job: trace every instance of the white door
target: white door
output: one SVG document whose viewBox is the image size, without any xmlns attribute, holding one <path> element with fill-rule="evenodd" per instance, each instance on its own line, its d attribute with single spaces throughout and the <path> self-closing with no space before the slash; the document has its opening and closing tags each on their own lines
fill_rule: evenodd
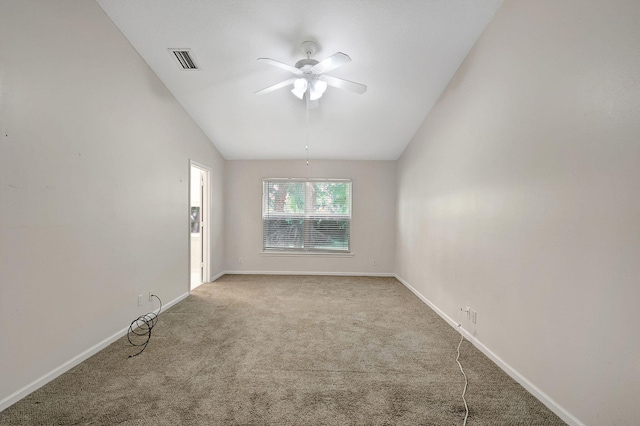
<svg viewBox="0 0 640 426">
<path fill-rule="evenodd" d="M 190 288 L 193 289 L 203 283 L 208 281 L 209 269 L 209 176 L 208 170 L 192 162 L 190 169 L 190 203 L 189 208 L 190 222 L 189 226 L 190 238 Z"/>
</svg>

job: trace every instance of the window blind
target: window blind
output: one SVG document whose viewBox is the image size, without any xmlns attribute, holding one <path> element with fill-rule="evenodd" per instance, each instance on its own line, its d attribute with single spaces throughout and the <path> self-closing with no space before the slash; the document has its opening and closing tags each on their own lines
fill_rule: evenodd
<svg viewBox="0 0 640 426">
<path fill-rule="evenodd" d="M 274 250 L 342 252 L 350 252 L 351 198 L 351 180 L 289 179 L 263 179 L 263 250 Z"/>
</svg>

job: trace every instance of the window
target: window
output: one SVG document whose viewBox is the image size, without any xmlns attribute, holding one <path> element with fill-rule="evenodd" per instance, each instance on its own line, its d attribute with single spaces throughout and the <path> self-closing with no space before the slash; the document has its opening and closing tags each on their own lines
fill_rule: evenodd
<svg viewBox="0 0 640 426">
<path fill-rule="evenodd" d="M 350 252 L 351 192 L 351 180 L 289 179 L 263 179 L 263 250 L 309 252 Z"/>
</svg>

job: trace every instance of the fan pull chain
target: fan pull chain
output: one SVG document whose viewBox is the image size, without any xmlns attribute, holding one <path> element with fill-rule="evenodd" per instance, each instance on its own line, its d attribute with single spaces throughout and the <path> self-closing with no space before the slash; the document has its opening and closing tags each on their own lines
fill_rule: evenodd
<svg viewBox="0 0 640 426">
<path fill-rule="evenodd" d="M 307 126 L 306 145 L 305 144 L 306 156 L 306 165 L 309 166 L 309 127 Z"/>
<path fill-rule="evenodd" d="M 305 147 L 306 153 L 306 166 L 309 166 L 309 148 L 308 150 L 309 140 L 310 129 L 309 122 L 309 95 L 307 91 L 306 98 L 306 129 L 307 127 L 306 136 L 306 143 Z"/>
</svg>

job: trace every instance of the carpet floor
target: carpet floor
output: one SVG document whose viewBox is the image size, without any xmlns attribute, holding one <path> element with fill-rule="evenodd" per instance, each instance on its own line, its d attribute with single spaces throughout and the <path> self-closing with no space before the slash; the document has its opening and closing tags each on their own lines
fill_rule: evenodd
<svg viewBox="0 0 640 426">
<path fill-rule="evenodd" d="M 0 425 L 425 425 L 463 425 L 465 410 L 461 395 L 465 381 L 455 360 L 460 335 L 394 278 L 307 276 L 228 275 L 198 288 L 190 296 L 159 316 L 149 345 L 139 357 L 127 358 L 138 351 L 123 338 L 0 413 Z M 462 343 L 460 360 L 468 377 L 469 425 L 560 425 L 564 423 L 466 340 Z"/>
</svg>

